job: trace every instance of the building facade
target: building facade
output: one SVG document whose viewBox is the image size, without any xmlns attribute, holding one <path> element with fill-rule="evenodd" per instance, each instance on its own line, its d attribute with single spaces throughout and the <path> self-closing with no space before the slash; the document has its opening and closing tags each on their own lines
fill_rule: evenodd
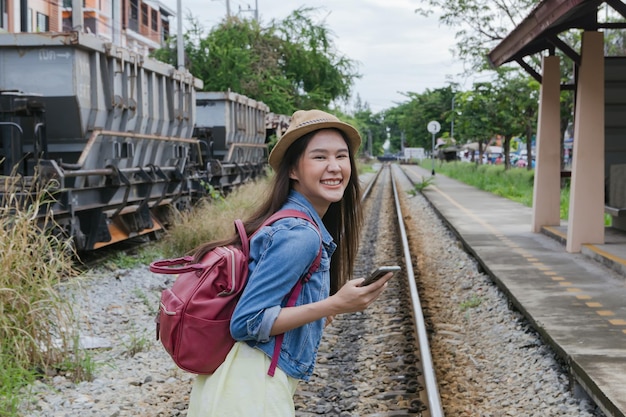
<svg viewBox="0 0 626 417">
<path fill-rule="evenodd" d="M 65 32 L 74 30 L 93 34 L 105 40 L 144 55 L 163 46 L 170 33 L 170 18 L 174 17 L 176 13 L 156 0 L 0 0 L 0 32 Z M 80 10 L 78 14 L 73 13 L 75 9 Z"/>
</svg>

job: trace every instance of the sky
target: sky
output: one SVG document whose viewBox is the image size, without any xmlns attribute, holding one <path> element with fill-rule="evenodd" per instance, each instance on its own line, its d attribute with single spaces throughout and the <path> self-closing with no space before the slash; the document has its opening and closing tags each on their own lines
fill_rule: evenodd
<svg viewBox="0 0 626 417">
<path fill-rule="evenodd" d="M 356 80 L 352 90 L 353 100 L 358 95 L 375 113 L 409 100 L 402 93 L 411 92 L 422 93 L 426 90 L 446 87 L 452 82 L 459 83 L 463 89 L 467 81 L 460 74 L 463 70 L 462 64 L 454 59 L 451 51 L 455 43 L 453 29 L 440 25 L 436 15 L 426 18 L 414 12 L 420 5 L 420 0 L 318 0 L 296 1 L 276 0 L 180 0 L 184 29 L 188 24 L 186 17 L 192 13 L 203 27 L 209 29 L 221 21 L 226 14 L 228 1 L 231 13 L 252 18 L 257 7 L 261 23 L 269 23 L 272 19 L 282 20 L 294 10 L 302 6 L 318 8 L 315 16 L 317 22 L 323 21 L 332 33 L 337 50 L 358 64 L 358 72 L 363 76 Z M 177 12 L 177 0 L 160 0 L 168 7 Z M 172 23 L 172 33 L 176 31 L 177 18 Z"/>
</svg>

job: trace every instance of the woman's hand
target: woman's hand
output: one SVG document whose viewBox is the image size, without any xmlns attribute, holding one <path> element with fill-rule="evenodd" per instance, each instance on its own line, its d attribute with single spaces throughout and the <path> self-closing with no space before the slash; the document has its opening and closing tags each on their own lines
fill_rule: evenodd
<svg viewBox="0 0 626 417">
<path fill-rule="evenodd" d="M 377 299 L 387 286 L 387 282 L 393 275 L 393 273 L 388 273 L 379 280 L 367 286 L 358 286 L 365 280 L 362 278 L 348 281 L 337 293 L 330 297 L 333 301 L 333 305 L 339 310 L 339 313 L 344 313 L 361 311 L 368 307 L 372 302 Z"/>
<path fill-rule="evenodd" d="M 282 308 L 271 330 L 270 335 L 277 335 L 311 322 L 324 318 L 327 318 L 326 325 L 330 324 L 333 320 L 336 314 L 361 311 L 368 307 L 382 292 L 387 287 L 387 282 L 393 275 L 393 273 L 388 273 L 377 281 L 367 286 L 361 287 L 359 286 L 365 279 L 355 279 L 348 282 L 335 294 L 323 300 L 313 303 L 292 307 Z"/>
</svg>

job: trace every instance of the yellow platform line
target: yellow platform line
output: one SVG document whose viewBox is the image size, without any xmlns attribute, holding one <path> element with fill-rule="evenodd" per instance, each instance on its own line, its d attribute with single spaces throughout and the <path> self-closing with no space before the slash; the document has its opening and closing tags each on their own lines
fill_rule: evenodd
<svg viewBox="0 0 626 417">
<path fill-rule="evenodd" d="M 503 235 L 495 228 L 476 216 L 475 214 L 457 202 L 452 198 L 435 186 L 431 187 L 463 212 L 480 224 L 503 241 L 506 240 L 499 237 Z M 626 261 L 616 257 L 601 249 L 593 245 L 588 244 L 584 245 L 591 250 L 614 261 L 626 266 Z M 566 291 L 571 292 L 582 292 L 580 288 L 571 287 L 572 282 L 562 281 L 566 278 L 553 276 L 551 280 L 560 281 L 560 285 L 567 287 Z M 555 229 L 548 226 L 543 227 L 552 233 L 566 240 L 566 235 Z M 548 270 L 541 264 L 532 264 L 537 268 L 544 271 L 545 275 L 553 275 L 557 273 Z M 523 253 L 520 249 L 518 252 L 530 262 L 538 262 L 539 260 L 531 255 Z M 607 310 L 601 310 L 595 312 L 602 316 L 611 316 L 615 314 Z M 575 297 L 581 300 L 586 300 L 591 299 L 591 296 L 580 294 Z M 599 303 L 588 302 L 587 305 L 594 305 Z M 626 334 L 626 329 L 621 331 Z M 612 321 L 617 322 L 619 320 L 612 320 Z M 621 321 L 619 321 L 620 325 L 622 325 Z M 626 325 L 626 321 L 624 321 L 624 325 Z"/>
<path fill-rule="evenodd" d="M 542 228 L 543 228 L 558 236 L 563 239 L 567 239 L 567 235 L 556 229 L 550 226 L 542 226 Z"/>
<path fill-rule="evenodd" d="M 612 261 L 620 264 L 626 266 L 626 260 L 611 254 L 600 248 L 592 244 L 585 244 L 582 246 L 584 246 L 590 250 L 595 252 L 603 257 L 604 257 Z"/>
</svg>

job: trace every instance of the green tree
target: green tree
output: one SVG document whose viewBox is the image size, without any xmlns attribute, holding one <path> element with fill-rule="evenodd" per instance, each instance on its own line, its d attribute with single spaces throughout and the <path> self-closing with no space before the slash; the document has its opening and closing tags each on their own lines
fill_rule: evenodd
<svg viewBox="0 0 626 417">
<path fill-rule="evenodd" d="M 397 138 L 397 142 L 400 143 L 402 133 L 404 133 L 405 141 L 405 146 L 418 147 L 422 147 L 426 149 L 431 149 L 432 145 L 432 136 L 427 130 L 428 123 L 433 120 L 440 122 L 442 126 L 442 131 L 441 136 L 450 136 L 446 127 L 451 108 L 452 100 L 454 96 L 455 92 L 452 86 L 431 90 L 427 89 L 424 93 L 418 93 L 410 92 L 403 94 L 410 100 L 386 112 L 385 116 L 385 120 L 391 128 L 390 132 L 393 138 Z"/>
<path fill-rule="evenodd" d="M 361 76 L 356 71 L 357 64 L 339 52 L 334 45 L 331 32 L 324 23 L 315 21 L 313 17 L 315 9 L 301 8 L 294 11 L 283 21 L 273 21 L 265 28 L 257 21 L 232 17 L 224 20 L 205 35 L 203 28 L 192 17 L 188 17 L 192 27 L 184 36 L 186 66 L 194 76 L 204 81 L 204 91 L 233 91 L 263 102 L 275 113 L 290 114 L 299 108 L 316 108 L 327 109 L 334 102 L 348 99 L 355 79 Z M 155 51 L 156 58 L 175 64 L 175 53 L 172 48 Z"/>
<path fill-rule="evenodd" d="M 458 57 L 468 64 L 471 72 L 488 68 L 486 59 L 488 52 L 510 33 L 526 16 L 533 7 L 538 4 L 540 0 L 518 0 L 513 2 L 490 0 L 421 0 L 422 6 L 415 11 L 425 16 L 430 16 L 437 11 L 439 15 L 439 21 L 443 24 L 456 30 L 456 53 Z"/>
<path fill-rule="evenodd" d="M 530 162 L 532 138 L 536 131 L 538 112 L 539 89 L 541 85 L 535 80 L 517 71 L 499 71 L 500 78 L 496 81 L 498 108 L 497 115 L 495 119 L 497 131 L 504 137 L 505 169 L 510 168 L 510 140 L 517 135 L 523 135 L 526 139 L 527 150 L 529 157 L 528 169 L 533 168 Z"/>
<path fill-rule="evenodd" d="M 456 116 L 455 130 L 459 130 L 459 135 L 464 138 L 467 143 L 476 143 L 479 148 L 470 150 L 478 150 L 480 158 L 477 162 L 481 162 L 483 153 L 489 141 L 497 131 L 497 127 L 495 123 L 497 111 L 497 107 L 496 90 L 493 84 L 489 82 L 474 83 L 472 90 L 458 94 L 455 102 L 459 103 L 455 106 Z"/>
</svg>

